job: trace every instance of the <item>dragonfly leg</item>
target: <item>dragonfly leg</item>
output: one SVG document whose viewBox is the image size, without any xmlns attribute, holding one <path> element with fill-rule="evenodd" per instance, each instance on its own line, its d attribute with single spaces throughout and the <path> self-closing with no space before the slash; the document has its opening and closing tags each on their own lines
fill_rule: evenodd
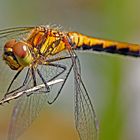
<svg viewBox="0 0 140 140">
<path fill-rule="evenodd" d="M 40 71 L 41 70 L 37 69 L 37 72 L 45 86 L 47 90 L 46 92 L 50 92 L 50 89 L 46 81 L 43 77 L 43 76 Z"/>
<path fill-rule="evenodd" d="M 37 86 L 36 78 L 35 73 L 35 72 L 34 68 L 31 68 L 31 72 L 33 80 L 33 86 Z"/>
<path fill-rule="evenodd" d="M 9 95 L 14 93 L 19 90 L 25 86 L 28 80 L 29 76 L 29 68 L 26 74 L 26 76 L 24 80 L 22 85 L 15 89 L 11 91 L 10 90 L 11 87 L 16 79 L 22 71 L 24 69 L 20 69 L 22 70 L 18 71 L 12 80 L 7 90 L 5 96 L 4 94 L 4 98 L 5 98 Z M 10 92 L 9 93 L 9 91 L 10 91 Z"/>
<path fill-rule="evenodd" d="M 66 80 L 67 80 L 70 73 L 74 65 L 74 63 L 72 63 L 69 70 L 68 69 L 68 73 L 67 73 L 62 85 L 56 96 L 51 102 L 49 100 L 48 103 L 50 104 L 54 103 L 57 99 L 61 92 L 66 82 Z M 75 59 L 78 57 L 75 55 L 71 56 L 69 56 L 65 58 L 62 59 L 72 59 L 72 56 L 74 60 Z M 56 65 L 53 66 L 58 67 L 58 65 L 59 65 L 60 68 L 60 64 L 54 64 Z M 62 68 L 62 65 L 61 66 Z M 63 73 L 63 72 L 62 71 L 62 73 Z"/>
<path fill-rule="evenodd" d="M 12 80 L 6 92 L 5 96 L 6 96 L 11 93 L 9 91 L 13 83 L 21 72 L 23 70 L 21 69 L 22 70 L 18 71 Z"/>
<path fill-rule="evenodd" d="M 52 81 L 62 74 L 62 72 L 63 74 L 66 69 L 66 67 L 67 66 L 58 64 L 50 63 L 46 65 L 51 66 L 52 66 L 61 68 L 63 70 L 56 75 L 47 81 L 45 80 L 39 69 L 37 69 L 37 72 L 42 81 L 45 86 L 45 88 L 48 89 L 44 91 L 44 90 L 38 92 L 41 93 L 39 92 L 43 93 L 41 92 L 46 93 L 50 92 L 50 88 L 47 83 Z M 34 93 L 30 93 L 26 95 L 29 96 Z M 45 63 L 44 65 L 46 66 Z M 38 90 L 39 90 L 39 89 L 38 88 Z"/>
<path fill-rule="evenodd" d="M 32 66 L 31 71 L 31 75 L 33 82 L 33 87 L 36 87 L 37 85 L 36 77 L 35 70 Z M 27 96 L 29 96 L 34 93 L 26 93 Z"/>
<path fill-rule="evenodd" d="M 63 70 L 49 80 L 47 81 L 44 79 L 40 71 L 39 70 L 38 68 L 37 71 L 41 79 L 45 85 L 45 86 L 47 90 L 46 92 L 45 90 L 45 93 L 50 92 L 50 89 L 48 85 L 47 86 L 47 82 L 53 81 L 55 79 L 63 73 L 64 73 L 65 69 L 66 71 L 66 67 L 67 66 L 58 64 L 50 63 L 47 65 L 51 66 L 58 67 L 62 69 Z"/>
<path fill-rule="evenodd" d="M 66 80 L 67 80 L 70 73 L 72 69 L 73 65 L 74 64 L 72 64 L 67 74 L 66 75 L 66 76 L 63 82 L 61 87 L 56 96 L 52 101 L 48 101 L 49 104 L 51 104 L 55 102 L 60 94 L 66 82 Z M 53 65 L 56 67 L 58 67 L 58 64 Z M 66 69 L 62 72 L 60 73 L 63 73 Z M 60 75 L 60 74 L 59 73 L 59 75 Z"/>
</svg>

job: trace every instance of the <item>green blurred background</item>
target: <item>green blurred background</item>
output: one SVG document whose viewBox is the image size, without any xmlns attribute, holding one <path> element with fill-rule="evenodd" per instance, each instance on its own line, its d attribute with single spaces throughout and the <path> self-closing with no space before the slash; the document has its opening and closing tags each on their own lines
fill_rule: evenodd
<svg viewBox="0 0 140 140">
<path fill-rule="evenodd" d="M 0 0 L 0 29 L 10 27 L 30 25 L 41 25 L 55 23 L 63 26 L 65 30 L 72 31 L 77 31 L 88 35 L 115 40 L 118 40 L 127 42 L 140 43 L 139 39 L 140 33 L 140 20 L 139 16 L 140 10 L 140 0 L 68 0 L 28 0 L 21 1 L 17 0 Z M 83 78 L 92 100 L 94 104 L 99 121 L 100 127 L 99 140 L 139 140 L 140 134 L 140 92 L 140 76 L 139 72 L 140 68 L 140 60 L 138 59 L 128 57 L 124 57 L 116 55 L 115 56 L 102 53 L 103 54 L 83 53 L 78 53 L 81 61 Z M 30 139 L 39 140 L 78 140 L 77 134 L 74 127 L 73 106 L 73 90 L 71 86 L 73 82 L 72 83 L 72 74 L 62 94 L 55 104 L 42 111 L 39 116 L 33 124 L 20 138 L 20 140 L 32 140 Z M 11 113 L 14 102 L 0 107 L 0 140 L 5 140 Z M 3 92 L 0 97 L 2 97 Z"/>
</svg>

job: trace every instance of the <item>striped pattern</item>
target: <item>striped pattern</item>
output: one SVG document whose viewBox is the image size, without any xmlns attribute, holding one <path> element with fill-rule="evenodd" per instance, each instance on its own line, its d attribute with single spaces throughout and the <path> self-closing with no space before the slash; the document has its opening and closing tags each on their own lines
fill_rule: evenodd
<svg viewBox="0 0 140 140">
<path fill-rule="evenodd" d="M 140 45 L 126 43 L 114 41 L 105 40 L 96 38 L 89 37 L 78 33 L 76 32 L 69 32 L 68 35 L 71 41 L 72 42 L 70 42 L 72 46 L 73 46 L 75 50 L 89 50 L 98 51 L 102 51 L 110 53 L 114 53 L 124 55 L 132 56 L 136 57 L 140 57 Z"/>
</svg>

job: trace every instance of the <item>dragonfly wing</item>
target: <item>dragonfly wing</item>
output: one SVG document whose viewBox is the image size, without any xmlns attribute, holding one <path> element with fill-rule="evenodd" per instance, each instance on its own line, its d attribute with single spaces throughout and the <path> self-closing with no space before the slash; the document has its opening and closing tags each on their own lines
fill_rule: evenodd
<svg viewBox="0 0 140 140">
<path fill-rule="evenodd" d="M 95 112 L 89 96 L 84 84 L 81 78 L 80 71 L 80 64 L 79 62 L 75 62 L 74 66 L 74 70 L 75 86 L 75 118 L 76 128 L 79 134 L 80 138 L 80 140 L 97 140 L 98 126 L 98 125 Z"/>
<path fill-rule="evenodd" d="M 17 101 L 14 107 L 12 116 L 10 124 L 8 136 L 8 140 L 17 140 L 20 135 L 29 127 L 35 118 L 36 118 L 43 106 L 44 105 L 46 105 L 47 101 L 52 100 L 53 97 L 57 95 L 57 92 L 61 89 L 62 85 L 63 82 L 58 84 L 50 86 L 49 85 L 50 91 L 51 92 L 46 92 L 46 88 L 44 88 L 29 94 L 23 94 Z M 67 70 L 63 73 L 59 75 L 63 70 L 61 67 L 65 66 L 66 62 L 57 62 L 57 61 L 55 62 L 56 66 L 38 65 L 38 67 L 37 67 L 40 72 L 42 76 L 46 82 L 57 79 L 65 79 L 65 76 L 67 72 Z M 31 76 L 29 73 L 29 77 L 27 83 L 26 81 L 26 86 L 25 86 L 19 90 L 19 91 L 32 88 L 33 80 L 32 74 Z M 37 85 L 43 84 L 42 80 L 41 79 L 37 73 L 37 71 L 35 71 L 35 77 Z M 11 88 L 15 88 L 16 81 Z M 69 65 L 69 58 L 68 60 L 68 67 Z M 24 79 L 23 77 L 22 79 Z M 57 76 L 58 75 L 60 76 Z M 28 95 L 30 96 L 27 96 Z"/>
<path fill-rule="evenodd" d="M 18 37 L 19 35 L 23 35 L 27 33 L 35 27 L 16 27 L 14 28 L 9 28 L 0 30 L 0 39 L 9 37 L 13 38 L 14 37 Z"/>
<path fill-rule="evenodd" d="M 17 140 L 20 135 L 23 134 L 26 129 L 30 126 L 33 121 L 37 116 L 45 103 L 46 99 L 46 95 L 44 94 L 39 93 L 35 93 L 30 96 L 28 96 L 24 95 L 19 98 L 16 103 L 13 110 L 11 119 L 10 123 L 8 136 L 8 140 Z"/>
</svg>

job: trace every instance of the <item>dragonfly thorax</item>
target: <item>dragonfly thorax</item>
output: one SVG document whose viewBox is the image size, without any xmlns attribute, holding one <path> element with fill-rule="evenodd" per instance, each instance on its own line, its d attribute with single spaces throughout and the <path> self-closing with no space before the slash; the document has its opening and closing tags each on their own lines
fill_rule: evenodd
<svg viewBox="0 0 140 140">
<path fill-rule="evenodd" d="M 14 39 L 11 40 L 7 42 L 6 43 L 4 47 L 3 59 L 4 59 L 6 63 L 10 66 L 11 69 L 16 70 L 23 68 L 30 65 L 31 64 L 33 60 L 32 55 L 30 51 L 30 44 L 24 43 L 26 42 L 18 41 L 18 42 Z"/>
</svg>

